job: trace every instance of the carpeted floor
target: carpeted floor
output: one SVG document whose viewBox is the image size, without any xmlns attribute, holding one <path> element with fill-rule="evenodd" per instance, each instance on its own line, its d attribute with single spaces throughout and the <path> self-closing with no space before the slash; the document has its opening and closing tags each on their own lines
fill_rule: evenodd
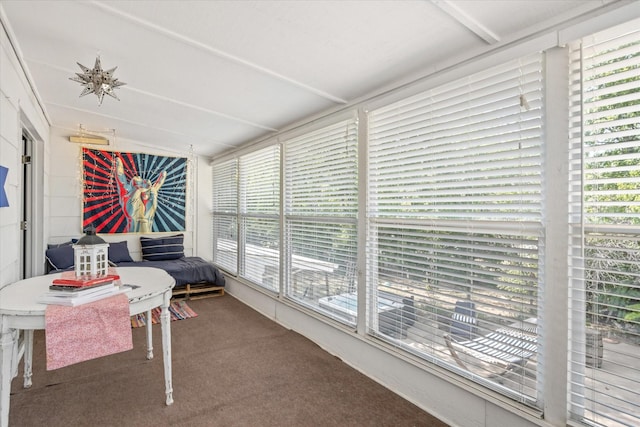
<svg viewBox="0 0 640 427">
<path fill-rule="evenodd" d="M 351 368 L 307 339 L 271 321 L 230 296 L 188 302 L 197 317 L 171 323 L 172 331 L 174 405 L 165 406 L 160 327 L 153 326 L 155 358 L 149 361 L 145 358 L 145 328 L 133 328 L 134 350 L 82 363 L 53 371 L 45 371 L 44 332 L 36 331 L 33 385 L 31 389 L 23 389 L 21 374 L 13 380 L 10 410 L 10 426 L 213 426 L 439 426 L 445 424 Z"/>
</svg>

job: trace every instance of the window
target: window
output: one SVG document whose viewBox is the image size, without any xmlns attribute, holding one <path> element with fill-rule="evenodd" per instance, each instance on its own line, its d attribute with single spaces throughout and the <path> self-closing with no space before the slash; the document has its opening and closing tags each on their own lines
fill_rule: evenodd
<svg viewBox="0 0 640 427">
<path fill-rule="evenodd" d="M 296 135 L 280 135 L 281 145 L 260 149 L 214 166 L 214 223 L 216 264 L 298 305 L 355 329 L 354 333 L 401 356 L 406 354 L 451 371 L 527 406 L 527 411 L 551 419 L 568 415 L 572 422 L 593 425 L 640 425 L 640 395 L 636 379 L 640 372 L 640 149 L 640 20 L 629 24 L 588 37 L 571 46 L 534 54 L 458 79 L 432 88 L 397 101 L 402 93 L 392 93 L 393 101 L 376 98 L 368 112 L 361 104 L 361 122 L 342 113 L 331 125 L 314 123 L 296 130 Z M 564 114 L 567 100 L 551 87 L 569 87 L 570 113 L 567 138 Z M 367 262 L 360 281 L 356 279 L 356 259 Z M 545 102 L 554 121 L 545 129 Z M 548 324 L 568 313 L 569 324 Z M 556 390 L 560 400 L 542 394 Z M 358 153 L 367 153 L 359 169 Z M 561 188 L 550 181 L 562 176 Z"/>
<path fill-rule="evenodd" d="M 240 275 L 254 283 L 273 291 L 279 291 L 280 249 L 280 156 L 279 145 L 274 145 L 240 157 L 240 171 L 239 175 L 240 187 L 240 233 L 242 242 Z"/>
<path fill-rule="evenodd" d="M 345 311 L 352 311 L 356 306 L 347 307 L 343 310 L 333 311 L 332 296 L 355 292 L 354 272 L 356 253 L 356 230 L 358 206 L 357 155 L 357 120 L 348 119 L 284 141 L 285 173 L 285 226 L 287 286 L 285 295 L 299 302 L 349 323 L 355 322 L 354 317 L 345 315 Z"/>
<path fill-rule="evenodd" d="M 640 359 L 638 348 L 640 341 L 640 30 L 640 20 L 629 24 L 588 37 L 573 46 L 571 51 L 572 113 L 571 129 L 572 203 L 570 207 L 572 229 L 570 353 L 570 415 L 580 421 L 610 425 L 640 425 L 640 392 L 635 381 L 629 380 L 640 375 Z"/>
<path fill-rule="evenodd" d="M 450 83 L 369 112 L 369 183 L 367 273 L 369 311 L 368 329 L 370 333 L 419 356 L 454 370 L 525 402 L 536 404 L 536 349 L 538 298 L 543 283 L 539 273 L 544 242 L 542 223 L 542 56 L 537 54 Z M 527 331 L 533 343 L 528 350 L 512 349 L 519 360 L 511 366 L 494 368 L 489 350 L 476 346 L 475 352 L 459 344 L 507 330 Z"/>
<path fill-rule="evenodd" d="M 238 181 L 237 182 L 238 164 L 236 158 L 223 163 L 217 164 L 213 167 L 213 246 L 214 262 L 220 267 L 233 274 L 237 273 L 238 250 L 237 243 Z"/>
</svg>

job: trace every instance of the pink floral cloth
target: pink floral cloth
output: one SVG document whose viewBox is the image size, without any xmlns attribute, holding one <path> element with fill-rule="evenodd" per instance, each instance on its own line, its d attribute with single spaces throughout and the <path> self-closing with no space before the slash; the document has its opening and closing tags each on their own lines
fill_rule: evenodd
<svg viewBox="0 0 640 427">
<path fill-rule="evenodd" d="M 45 312 L 45 325 L 47 370 L 53 370 L 80 362 L 133 349 L 128 297 L 124 294 L 119 294 L 101 300 L 74 307 L 55 305 L 48 305 Z"/>
</svg>

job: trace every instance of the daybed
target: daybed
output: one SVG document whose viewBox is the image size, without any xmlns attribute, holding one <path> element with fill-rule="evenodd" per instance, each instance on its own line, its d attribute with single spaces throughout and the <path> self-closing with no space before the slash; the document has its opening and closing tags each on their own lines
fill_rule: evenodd
<svg viewBox="0 0 640 427">
<path fill-rule="evenodd" d="M 173 292 L 174 297 L 193 299 L 212 296 L 219 296 L 224 295 L 225 278 L 223 274 L 211 263 L 199 257 L 188 257 L 184 256 L 183 234 L 158 238 L 140 237 L 143 261 L 134 261 L 130 255 L 126 241 L 109 243 L 109 261 L 111 265 L 120 268 L 135 266 L 153 267 L 163 269 L 175 279 L 176 283 Z M 48 273 L 73 269 L 74 259 L 72 245 L 74 241 L 58 244 L 49 245 L 46 254 L 46 269 Z"/>
</svg>

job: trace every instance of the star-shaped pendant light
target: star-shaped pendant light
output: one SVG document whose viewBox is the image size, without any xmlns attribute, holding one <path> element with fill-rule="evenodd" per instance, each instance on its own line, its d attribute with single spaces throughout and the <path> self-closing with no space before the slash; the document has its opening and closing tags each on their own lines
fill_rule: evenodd
<svg viewBox="0 0 640 427">
<path fill-rule="evenodd" d="M 79 63 L 77 63 L 84 73 L 76 73 L 76 76 L 69 79 L 83 85 L 84 89 L 80 95 L 80 97 L 93 93 L 98 97 L 98 104 L 101 105 L 105 94 L 119 100 L 119 99 L 114 92 L 115 89 L 126 84 L 113 77 L 113 75 L 117 67 L 104 71 L 101 65 L 100 56 L 97 56 L 93 69 L 88 68 Z"/>
</svg>

